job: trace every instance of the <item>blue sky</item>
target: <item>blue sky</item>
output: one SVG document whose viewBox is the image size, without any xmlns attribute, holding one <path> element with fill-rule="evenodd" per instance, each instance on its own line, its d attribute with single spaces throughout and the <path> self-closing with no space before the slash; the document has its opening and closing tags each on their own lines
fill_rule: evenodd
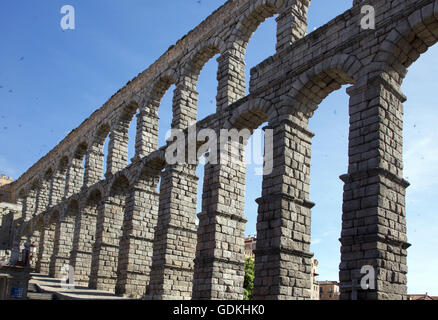
<svg viewBox="0 0 438 320">
<path fill-rule="evenodd" d="M 112 0 L 97 0 L 89 1 L 69 0 L 35 1 L 27 0 L 15 1 L 0 1 L 0 22 L 2 41 L 0 53 L 0 171 L 16 179 L 60 141 L 120 88 L 155 61 L 171 45 L 197 25 L 219 6 L 223 4 L 225 0 L 169 0 L 165 1 L 139 0 L 120 1 Z M 437 197 L 438 175 L 436 168 L 438 156 L 436 123 L 438 119 L 435 100 L 438 48 L 432 48 L 411 67 L 402 89 L 409 99 L 405 104 L 405 141 L 404 145 L 405 177 L 412 183 L 407 192 L 408 239 L 413 245 L 408 251 L 408 288 L 411 293 L 427 292 L 438 296 L 438 284 L 434 271 L 438 269 L 437 245 L 438 217 L 433 201 Z M 316 133 L 312 150 L 311 200 L 317 204 L 312 212 L 312 250 L 320 263 L 320 280 L 338 280 L 342 197 L 343 185 L 338 176 L 347 172 L 348 120 L 348 98 L 344 87 L 330 95 L 321 105 L 311 120 L 310 129 Z M 271 18 L 260 26 L 249 44 L 246 59 L 248 82 L 250 69 L 275 52 L 275 19 Z M 205 66 L 199 78 L 198 92 L 200 92 L 197 118 L 201 119 L 215 111 L 217 61 L 213 58 Z M 309 12 L 309 32 L 322 25 L 349 8 L 353 0 L 312 0 Z M 248 166 L 246 200 L 247 234 L 254 234 L 256 230 L 257 206 L 254 200 L 261 195 L 261 177 L 253 175 L 254 166 Z M 160 109 L 160 145 L 164 144 L 165 132 L 170 128 L 172 89 L 164 96 Z M 76 8 L 76 30 L 63 32 L 60 27 L 60 8 L 68 3 Z M 133 156 L 134 138 L 130 140 L 130 156 Z M 198 169 L 202 191 L 202 165 Z M 135 128 L 131 125 L 130 136 L 134 137 Z"/>
</svg>

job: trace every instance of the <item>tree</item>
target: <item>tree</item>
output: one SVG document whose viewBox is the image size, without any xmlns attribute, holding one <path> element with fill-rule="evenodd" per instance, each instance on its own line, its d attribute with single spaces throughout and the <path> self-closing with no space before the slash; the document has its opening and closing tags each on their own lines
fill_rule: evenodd
<svg viewBox="0 0 438 320">
<path fill-rule="evenodd" d="M 246 259 L 245 264 L 245 268 L 244 289 L 244 300 L 251 300 L 253 299 L 254 279 L 255 278 L 254 271 L 255 264 L 253 259 L 249 257 L 249 258 Z"/>
</svg>

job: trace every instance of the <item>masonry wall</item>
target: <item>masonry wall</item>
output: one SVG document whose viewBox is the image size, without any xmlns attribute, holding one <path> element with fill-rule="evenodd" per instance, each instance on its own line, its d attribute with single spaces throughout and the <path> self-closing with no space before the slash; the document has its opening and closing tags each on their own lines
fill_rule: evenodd
<svg viewBox="0 0 438 320">
<path fill-rule="evenodd" d="M 17 231 L 17 219 L 21 214 L 21 207 L 17 205 L 6 203 L 0 203 L 0 250 L 11 250 L 13 245 L 14 237 Z"/>
</svg>

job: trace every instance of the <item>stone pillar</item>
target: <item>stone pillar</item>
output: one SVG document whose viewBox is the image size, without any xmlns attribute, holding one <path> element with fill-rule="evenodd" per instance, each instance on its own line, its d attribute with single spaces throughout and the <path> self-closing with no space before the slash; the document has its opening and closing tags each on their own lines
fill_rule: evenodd
<svg viewBox="0 0 438 320">
<path fill-rule="evenodd" d="M 193 261 L 195 257 L 196 241 L 196 227 L 195 223 L 196 215 L 197 185 L 196 165 L 175 165 L 167 167 L 161 178 L 158 219 L 153 247 L 153 261 L 151 269 L 150 283 L 146 291 L 146 299 L 171 300 L 179 299 L 184 300 L 190 299 L 192 294 L 193 268 Z"/>
<path fill-rule="evenodd" d="M 218 58 L 218 70 L 217 77 L 218 81 L 217 106 L 217 111 L 220 112 L 233 103 L 242 98 L 246 95 L 245 89 L 246 85 L 245 80 L 245 68 L 244 53 L 234 49 L 229 49 Z"/>
<path fill-rule="evenodd" d="M 97 183 L 102 180 L 103 170 L 103 159 L 104 155 L 102 151 L 103 146 L 98 144 L 90 146 L 87 152 L 86 157 L 85 168 L 84 185 L 88 187 L 93 185 Z"/>
<path fill-rule="evenodd" d="M 100 193 L 98 197 L 94 195 L 89 199 L 85 201 L 85 204 L 77 217 L 75 223 L 75 228 L 73 242 L 73 249 L 70 258 L 70 264 L 74 269 L 75 283 L 80 286 L 88 286 L 90 278 L 93 247 L 95 241 L 97 217 L 101 200 Z"/>
<path fill-rule="evenodd" d="M 116 294 L 131 297 L 142 298 L 145 294 L 146 288 L 149 284 L 150 278 L 150 271 L 152 263 L 154 234 L 157 221 L 159 201 L 159 195 L 156 190 L 159 182 L 159 171 L 148 170 L 148 176 L 143 176 L 134 188 L 130 192 L 127 201 L 125 215 L 123 225 L 123 235 L 120 242 L 118 269 L 117 275 Z"/>
<path fill-rule="evenodd" d="M 66 183 L 66 188 L 65 197 L 68 198 L 75 194 L 79 193 L 83 185 L 84 171 L 82 166 L 83 164 L 83 158 L 74 157 L 71 162 L 67 170 Z"/>
<path fill-rule="evenodd" d="M 193 268 L 193 261 L 195 257 L 196 243 L 196 217 L 197 187 L 196 164 L 176 164 L 167 166 L 162 174 L 160 188 L 158 220 L 154 238 L 153 253 L 153 261 L 151 269 L 150 283 L 146 290 L 146 299 L 190 299 L 192 294 Z M 197 93 L 195 89 L 196 85 L 194 80 L 182 77 L 175 89 L 173 100 L 173 112 L 172 129 L 184 129 L 196 121 L 197 113 Z"/>
<path fill-rule="evenodd" d="M 47 180 L 46 178 L 42 180 L 41 186 L 38 190 L 36 203 L 35 214 L 38 215 L 38 214 L 46 211 L 50 202 L 50 191 L 51 177 L 47 177 Z"/>
<path fill-rule="evenodd" d="M 35 229 L 37 230 L 34 230 L 29 240 L 31 244 L 34 243 L 36 247 L 35 248 L 35 253 L 33 253 L 33 256 L 30 262 L 31 267 L 35 269 L 36 269 L 38 263 L 39 251 L 40 247 L 39 245 L 41 238 L 42 233 L 40 229 Z"/>
<path fill-rule="evenodd" d="M 38 261 L 36 267 L 37 272 L 42 274 L 49 275 L 50 260 L 53 253 L 55 238 L 55 233 L 56 225 L 52 224 L 47 227 L 43 228 L 40 234 L 39 246 L 38 255 Z"/>
<path fill-rule="evenodd" d="M 23 202 L 22 213 L 23 221 L 26 222 L 30 220 L 33 216 L 35 213 L 36 207 L 37 189 L 33 188 L 31 188 L 25 197 Z"/>
<path fill-rule="evenodd" d="M 308 34 L 307 20 L 307 16 L 308 8 L 310 4 L 310 0 L 291 0 L 289 5 L 282 7 L 276 20 L 277 24 L 277 41 L 276 48 L 277 52 L 278 52 L 289 46 L 294 42 L 302 38 Z"/>
<path fill-rule="evenodd" d="M 137 116 L 137 127 L 135 148 L 136 152 L 135 151 L 136 158 L 140 159 L 146 156 L 158 148 L 158 130 L 159 118 L 157 112 L 157 108 L 155 108 L 152 103 L 149 107 L 141 108 L 140 112 Z"/>
<path fill-rule="evenodd" d="M 117 279 L 118 260 L 120 239 L 122 235 L 121 229 L 122 229 L 125 206 L 125 200 L 128 193 L 129 182 L 123 176 L 115 182 L 109 195 L 104 198 L 103 202 L 99 209 L 96 228 L 96 239 L 93 248 L 91 271 L 89 285 L 90 288 L 114 292 Z"/>
<path fill-rule="evenodd" d="M 313 255 L 310 251 L 311 208 L 315 205 L 309 201 L 311 143 L 313 135 L 307 128 L 307 120 L 300 120 L 296 118 L 292 121 L 288 119 L 270 124 L 269 129 L 273 129 L 273 159 L 266 162 L 272 161 L 273 172 L 263 177 L 262 197 L 256 201 L 259 203 L 257 228 L 257 247 L 255 251 L 255 268 L 254 299 L 282 300 L 289 299 L 310 299 L 312 260 Z"/>
<path fill-rule="evenodd" d="M 73 246 L 73 240 L 75 224 L 75 216 L 71 209 L 67 212 L 61 215 L 56 225 L 54 243 L 53 251 L 50 262 L 49 273 L 50 277 L 57 278 L 64 276 L 62 272 L 64 267 L 69 265 L 70 261 L 70 257 Z"/>
<path fill-rule="evenodd" d="M 172 129 L 183 129 L 187 128 L 190 124 L 195 123 L 197 118 L 197 108 L 198 94 L 195 89 L 197 84 L 183 81 L 176 85 L 176 89 L 174 91 L 173 104 L 173 110 Z"/>
<path fill-rule="evenodd" d="M 129 128 L 129 121 L 126 128 L 122 122 L 118 128 L 112 130 L 110 134 L 110 138 L 108 150 L 107 170 L 106 175 L 112 175 L 122 170 L 127 166 L 128 162 L 128 154 L 129 134 L 128 136 Z"/>
<path fill-rule="evenodd" d="M 67 171 L 68 161 L 69 160 L 65 159 L 65 163 L 61 163 L 59 167 L 55 172 L 52 178 L 51 185 L 51 187 L 49 207 L 53 207 L 61 202 L 65 195 L 66 189 L 66 177 Z"/>
<path fill-rule="evenodd" d="M 402 147 L 403 103 L 406 99 L 400 90 L 400 86 L 390 78 L 382 75 L 360 82 L 347 90 L 350 98 L 349 173 L 341 177 L 345 183 L 344 190 L 343 217 L 342 221 L 340 278 L 341 288 L 341 300 L 362 299 L 367 300 L 406 299 L 407 248 L 411 245 L 407 244 L 405 204 L 405 190 L 409 184 L 403 177 Z M 361 280 L 366 274 L 361 274 L 361 269 L 366 266 L 372 266 L 376 279 L 370 283 L 370 289 L 365 290 L 360 286 Z"/>
<path fill-rule="evenodd" d="M 202 213 L 198 215 L 199 219 L 198 238 L 194 272 L 193 293 L 193 299 L 210 300 L 214 299 L 243 300 L 245 266 L 244 246 L 244 236 L 246 219 L 244 217 L 246 166 L 243 160 L 244 145 L 239 153 L 229 161 L 222 160 L 217 164 L 206 164 L 204 177 Z"/>
</svg>

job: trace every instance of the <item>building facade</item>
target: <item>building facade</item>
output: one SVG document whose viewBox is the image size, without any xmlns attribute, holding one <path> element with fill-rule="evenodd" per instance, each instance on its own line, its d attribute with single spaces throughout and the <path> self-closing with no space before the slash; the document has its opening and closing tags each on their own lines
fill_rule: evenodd
<svg viewBox="0 0 438 320">
<path fill-rule="evenodd" d="M 255 257 L 254 250 L 256 250 L 257 236 L 256 238 L 256 235 L 252 237 L 251 236 L 247 237 L 244 242 L 245 246 L 245 258 L 250 258 L 254 259 Z"/>
<path fill-rule="evenodd" d="M 320 300 L 320 292 L 318 280 L 317 278 L 319 274 L 318 271 L 318 260 L 312 258 L 312 263 L 311 282 L 311 286 L 312 284 L 311 291 L 311 300 Z"/>
<path fill-rule="evenodd" d="M 438 296 L 429 296 L 427 292 L 424 294 L 408 294 L 407 299 L 407 300 L 416 301 L 431 301 L 438 300 Z"/>
<path fill-rule="evenodd" d="M 340 292 L 339 283 L 335 281 L 319 281 L 319 286 L 320 300 L 339 300 L 340 298 Z"/>
<path fill-rule="evenodd" d="M 6 177 L 5 173 L 0 176 L 0 202 L 11 202 L 11 190 L 10 185 L 13 181 L 11 177 Z"/>
</svg>

